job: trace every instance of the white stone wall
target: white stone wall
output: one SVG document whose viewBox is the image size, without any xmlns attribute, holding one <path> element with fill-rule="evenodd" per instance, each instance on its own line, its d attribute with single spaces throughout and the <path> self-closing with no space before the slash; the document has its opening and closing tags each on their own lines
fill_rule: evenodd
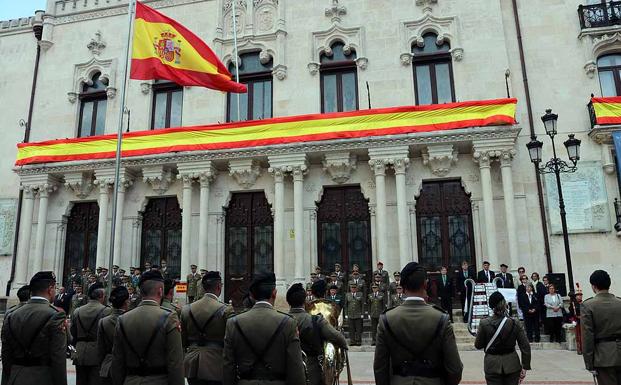
<svg viewBox="0 0 621 385">
<path fill-rule="evenodd" d="M 373 108 L 414 104 L 412 66 L 402 64 L 401 54 L 408 51 L 414 33 L 405 28 L 440 28 L 456 50 L 453 62 L 456 99 L 460 101 L 506 97 L 505 72 L 510 69 L 509 84 L 511 95 L 519 99 L 517 117 L 521 132 L 514 149 L 518 150 L 512 165 L 520 263 L 530 271 L 546 272 L 546 266 L 534 173 L 524 145 L 531 140 L 514 23 L 510 1 L 479 0 L 466 2 L 457 0 L 419 1 L 411 0 L 339 0 L 338 5 L 346 8 L 339 25 L 350 32 L 346 37 L 357 46 L 357 56 L 369 59 L 365 69 L 358 68 L 360 108 L 367 108 L 366 81 L 370 85 Z M 79 104 L 68 101 L 69 92 L 79 92 L 79 77 L 101 65 L 110 73 L 110 86 L 120 91 L 107 102 L 106 133 L 117 131 L 127 20 L 122 0 L 107 2 L 50 1 L 45 22 L 44 43 L 30 139 L 35 141 L 76 136 Z M 587 135 L 590 127 L 586 106 L 590 93 L 601 94 L 596 73 L 585 73 L 585 65 L 595 57 L 590 36 L 579 39 L 580 27 L 576 11 L 579 1 L 551 0 L 534 4 L 518 0 L 536 134 L 543 138 L 543 128 L 539 118 L 547 107 L 559 114 L 559 140 L 572 132 L 582 141 L 582 159 L 610 163 L 606 151 L 609 145 L 598 144 Z M 287 66 L 284 80 L 274 77 L 274 117 L 320 112 L 319 74 L 310 74 L 308 64 L 319 60 L 316 35 L 327 35 L 334 23 L 325 13 L 333 2 L 280 0 L 272 19 L 286 35 L 277 43 L 249 37 L 240 52 L 264 45 L 276 52 L 275 62 Z M 15 154 L 15 144 L 22 140 L 23 130 L 16 123 L 27 116 L 36 41 L 28 28 L 0 29 L 0 107 L 5 125 L 2 148 L 4 167 L 0 168 L 0 197 L 17 197 L 19 180 L 11 168 Z M 148 2 L 186 26 L 211 45 L 220 57 L 230 60 L 229 33 L 222 15 L 224 0 L 176 0 Z M 612 233 L 570 235 L 575 281 L 585 284 L 592 269 L 603 268 L 620 278 L 615 256 L 620 240 Z M 223 268 L 223 241 L 221 217 L 231 191 L 242 190 L 226 170 L 226 162 L 217 163 L 220 173 L 210 187 L 209 250 L 217 250 L 208 268 Z M 460 146 L 459 160 L 445 177 L 462 177 L 472 197 L 478 263 L 486 256 L 486 240 L 479 169 L 472 157 L 472 146 Z M 226 98 L 223 93 L 197 88 L 184 88 L 183 125 L 225 122 Z M 63 187 L 51 195 L 46 236 L 45 268 L 56 267 L 64 252 L 57 227 L 69 210 L 69 203 L 79 199 Z M 312 159 L 310 170 L 305 178 L 304 221 L 307 231 L 304 267 L 307 272 L 314 266 L 316 249 L 311 241 L 311 212 L 320 196 L 321 186 L 334 184 L 322 169 L 319 159 Z M 127 262 L 132 255 L 132 225 L 147 196 L 157 196 L 140 178 L 128 191 L 124 211 L 122 250 Z M 127 106 L 131 111 L 131 131 L 150 128 L 152 93 L 144 93 L 141 81 L 129 81 Z M 499 163 L 491 164 L 499 262 L 509 261 L 504 202 Z M 412 205 L 422 180 L 436 178 L 421 159 L 421 147 L 413 146 L 406 178 L 408 203 Z M 288 235 L 293 226 L 293 189 L 290 177 L 285 178 L 285 248 L 287 277 L 294 277 L 294 243 Z M 375 204 L 373 173 L 363 157 L 348 183 L 360 183 L 371 205 Z M 388 228 L 388 255 L 381 257 L 390 271 L 399 267 L 397 229 Z M 566 271 L 562 236 L 549 236 L 554 271 Z M 199 187 L 194 183 L 191 258 L 197 257 L 198 237 Z M 389 224 L 396 224 L 395 174 L 387 173 L 387 196 Z M 265 168 L 252 189 L 265 190 L 271 203 L 274 195 L 274 180 Z M 619 196 L 615 173 L 605 175 L 612 227 L 614 220 L 613 198 Z M 241 42 L 261 25 L 247 12 Z M 99 30 L 105 46 L 96 56 L 86 46 Z M 8 280 L 10 256 L 0 258 L 0 285 Z M 177 180 L 164 195 L 176 195 L 181 199 L 182 183 Z M 35 204 L 32 244 L 34 249 L 38 203 Z M 621 44 L 614 42 L 595 53 L 621 48 Z M 549 140 L 545 138 L 544 156 L 551 156 Z M 83 200 L 98 200 L 98 188 Z"/>
</svg>

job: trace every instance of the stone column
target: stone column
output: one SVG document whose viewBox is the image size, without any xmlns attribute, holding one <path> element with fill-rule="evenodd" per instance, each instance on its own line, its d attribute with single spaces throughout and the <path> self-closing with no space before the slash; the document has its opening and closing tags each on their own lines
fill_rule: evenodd
<svg viewBox="0 0 621 385">
<path fill-rule="evenodd" d="M 386 197 L 385 185 L 386 165 L 386 161 L 383 159 L 373 159 L 369 161 L 369 163 L 373 170 L 375 175 L 376 195 L 376 223 L 375 230 L 377 237 L 377 253 L 376 260 L 386 261 L 387 251 L 387 238 Z"/>
<path fill-rule="evenodd" d="M 294 188 L 294 219 L 295 249 L 295 279 L 304 282 L 304 218 L 303 199 L 304 175 L 307 169 L 306 165 L 295 166 L 292 171 Z"/>
<path fill-rule="evenodd" d="M 58 280 L 61 282 L 64 280 L 63 261 L 64 249 L 66 236 L 65 235 L 67 224 L 67 217 L 63 216 L 59 224 L 58 222 L 56 228 L 55 253 L 53 268 Z"/>
<path fill-rule="evenodd" d="M 208 262 L 208 244 L 209 234 L 208 230 L 209 220 L 209 204 L 210 184 L 215 179 L 216 171 L 212 166 L 199 175 L 200 191 L 199 226 L 198 262 L 198 264 L 201 268 L 208 269 L 213 269 L 217 264 L 215 260 L 210 265 Z M 212 257 L 217 258 L 214 254 Z"/>
<path fill-rule="evenodd" d="M 24 200 L 23 201 L 23 210 L 21 218 L 21 225 L 19 230 L 18 247 L 16 259 L 15 274 L 15 281 L 14 288 L 17 285 L 22 286 L 28 283 L 28 266 L 32 228 L 34 205 L 34 196 L 37 190 L 32 186 L 22 186 Z"/>
<path fill-rule="evenodd" d="M 41 271 L 43 266 L 44 249 L 47 225 L 48 212 L 49 194 L 55 190 L 57 186 L 50 184 L 44 184 L 39 187 L 39 209 L 38 214 L 36 238 L 35 251 L 33 261 L 33 272 L 35 273 Z"/>
<path fill-rule="evenodd" d="M 131 243 L 130 266 L 140 266 L 140 256 L 141 250 L 140 246 L 141 242 L 141 231 L 142 217 L 140 213 L 138 213 L 138 216 L 132 219 L 132 234 Z"/>
<path fill-rule="evenodd" d="M 123 267 L 123 262 L 121 261 L 122 251 L 122 245 L 123 227 L 122 229 L 124 205 L 126 189 L 134 182 L 129 179 L 121 179 L 118 187 L 117 200 L 117 211 L 115 221 L 114 241 L 113 260 L 113 264 L 119 266 Z"/>
<path fill-rule="evenodd" d="M 409 158 L 404 158 L 395 160 L 394 165 L 396 185 L 397 207 L 398 232 L 399 238 L 399 270 L 412 260 L 410 248 L 411 244 L 409 237 L 410 232 L 409 228 L 408 217 L 409 210 L 407 205 L 406 186 L 406 179 L 405 174 L 410 161 Z"/>
<path fill-rule="evenodd" d="M 377 229 L 376 214 L 376 210 L 375 206 L 369 205 L 370 221 L 370 225 L 373 230 L 371 236 L 371 243 L 372 261 L 372 265 L 376 267 L 378 260 L 377 235 L 377 231 L 374 229 Z"/>
<path fill-rule="evenodd" d="M 109 190 L 111 181 L 101 179 L 94 181 L 100 188 L 98 204 L 99 204 L 99 208 L 98 229 L 97 238 L 96 267 L 102 267 L 106 265 L 106 245 L 108 240 L 107 237 L 107 226 L 109 199 Z"/>
<path fill-rule="evenodd" d="M 410 230 L 411 242 L 410 242 L 412 249 L 412 260 L 419 263 L 419 259 L 417 245 L 418 242 L 417 237 L 418 236 L 417 231 L 416 208 L 415 203 L 412 203 L 409 208 L 410 224 Z"/>
<path fill-rule="evenodd" d="M 318 257 L 318 250 L 317 239 L 318 235 L 317 230 L 317 209 L 313 208 L 309 213 L 309 223 L 310 245 L 310 252 L 309 257 L 306 264 L 306 269 L 308 269 L 304 277 L 305 277 L 313 271 L 313 267 L 319 264 Z"/>
<path fill-rule="evenodd" d="M 491 165 L 493 152 L 474 152 L 474 159 L 479 163 L 481 188 L 482 188 L 483 207 L 485 222 L 486 255 L 481 259 L 489 261 L 493 269 L 498 269 L 498 260 L 496 238 L 495 220 L 491 174 Z"/>
<path fill-rule="evenodd" d="M 284 282 L 285 278 L 285 274 L 284 241 L 285 230 L 284 225 L 284 216 L 285 212 L 284 201 L 284 173 L 282 168 L 270 168 L 269 171 L 274 177 L 275 194 L 274 199 L 274 270 L 277 280 Z"/>
<path fill-rule="evenodd" d="M 182 228 L 181 251 L 181 279 L 184 280 L 190 272 L 190 265 L 193 263 L 190 259 L 191 237 L 191 233 L 192 185 L 194 181 L 193 175 L 189 174 L 179 174 L 178 178 L 182 180 L 183 184 L 182 201 Z"/>
<path fill-rule="evenodd" d="M 515 216 L 514 191 L 512 177 L 512 159 L 515 153 L 515 150 L 510 150 L 502 153 L 500 161 L 501 161 L 501 171 L 505 209 L 510 261 L 499 261 L 509 264 L 513 268 L 517 268 L 519 263 L 517 232 Z"/>
</svg>

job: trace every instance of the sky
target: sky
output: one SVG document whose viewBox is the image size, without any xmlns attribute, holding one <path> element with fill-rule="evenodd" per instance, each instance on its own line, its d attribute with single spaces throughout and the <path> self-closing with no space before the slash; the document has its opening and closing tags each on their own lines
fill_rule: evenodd
<svg viewBox="0 0 621 385">
<path fill-rule="evenodd" d="M 30 16 L 34 15 L 35 10 L 40 9 L 45 10 L 46 0 L 0 0 L 0 20 L 14 19 L 16 18 Z"/>
</svg>

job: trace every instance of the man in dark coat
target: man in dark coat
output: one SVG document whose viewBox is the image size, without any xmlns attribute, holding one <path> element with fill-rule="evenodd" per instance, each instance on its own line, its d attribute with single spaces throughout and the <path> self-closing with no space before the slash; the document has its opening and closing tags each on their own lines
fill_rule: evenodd
<svg viewBox="0 0 621 385">
<path fill-rule="evenodd" d="M 492 283 L 495 277 L 495 273 L 494 272 L 490 270 L 490 264 L 488 261 L 484 261 L 483 264 L 483 268 L 482 270 L 478 272 L 477 278 L 477 282 L 480 283 Z"/>
<path fill-rule="evenodd" d="M 448 272 L 447 268 L 443 266 L 441 269 L 441 275 L 437 279 L 437 292 L 440 303 L 443 310 L 447 312 L 452 323 L 453 321 L 452 308 L 453 288 L 453 284 L 451 279 L 446 272 Z"/>
</svg>

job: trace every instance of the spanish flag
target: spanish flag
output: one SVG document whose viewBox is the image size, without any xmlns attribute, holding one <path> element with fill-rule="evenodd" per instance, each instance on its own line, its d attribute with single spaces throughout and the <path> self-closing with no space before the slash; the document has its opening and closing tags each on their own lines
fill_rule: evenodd
<svg viewBox="0 0 621 385">
<path fill-rule="evenodd" d="M 133 48 L 130 78 L 140 80 L 151 80 L 158 79 L 169 80 L 183 86 L 199 86 L 228 92 L 241 93 L 247 92 L 246 86 L 232 80 L 232 75 L 209 47 L 192 32 L 174 20 L 137 1 L 136 6 L 136 17 L 134 25 Z"/>
</svg>

